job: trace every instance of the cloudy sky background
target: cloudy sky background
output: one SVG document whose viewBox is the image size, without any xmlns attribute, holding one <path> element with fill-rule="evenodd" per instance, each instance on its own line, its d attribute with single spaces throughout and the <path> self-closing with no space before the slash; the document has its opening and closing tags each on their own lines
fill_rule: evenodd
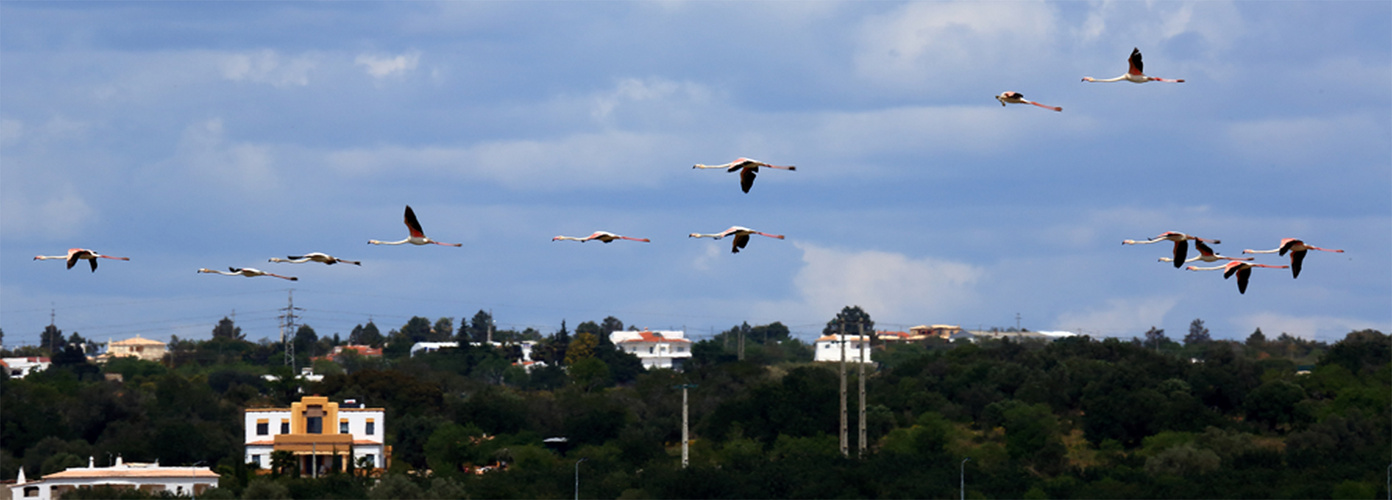
<svg viewBox="0 0 1392 500">
<path fill-rule="evenodd" d="M 740 323 L 782 322 L 808 340 L 844 305 L 861 305 L 884 330 L 933 323 L 1024 328 L 1131 338 L 1156 325 L 1177 339 L 1200 317 L 1218 338 L 1246 338 L 1254 329 L 1333 341 L 1353 329 L 1392 327 L 1392 2 L 1067 2 L 1063 3 L 675 2 L 138 2 L 0 2 L 0 325 L 6 346 L 36 343 L 52 312 L 60 329 L 93 338 L 207 338 L 216 320 L 233 314 L 250 339 L 273 337 L 290 288 L 301 319 L 321 335 L 344 334 L 370 318 L 386 331 L 414 316 L 457 318 L 490 309 L 501 328 L 553 330 L 612 315 L 633 326 L 686 329 L 698 338 Z M 1285 270 L 1257 269 L 1245 296 L 1219 274 L 1184 271 L 1157 262 L 1169 245 L 1121 246 L 1171 229 L 1222 240 L 1220 254 L 1272 248 L 1285 236 L 1348 252 L 1311 254 L 1298 281 Z M 747 195 L 733 174 L 690 167 L 744 156 L 798 167 L 798 172 L 766 171 Z M 1131 47 L 1140 47 L 1151 76 L 1188 79 L 1184 84 L 1081 83 L 1081 76 L 1108 78 L 1124 73 Z M 729 241 L 690 240 L 688 232 L 718 232 L 733 224 L 789 236 L 785 241 L 757 238 L 740 255 L 729 254 Z M 413 205 L 428 235 L 463 247 L 367 246 L 366 240 L 405 238 L 402 210 Z M 61 254 L 73 246 L 133 259 L 103 262 L 97 273 L 31 257 Z M 266 259 L 316 251 L 364 262 L 363 267 L 273 264 Z M 652 244 L 551 242 L 552 235 L 585 235 L 596 229 L 652 239 Z M 301 281 L 198 275 L 196 268 L 252 267 L 299 276 Z M 1003 108 L 991 97 L 1007 89 L 1064 109 L 1061 114 L 1019 104 Z"/>
</svg>

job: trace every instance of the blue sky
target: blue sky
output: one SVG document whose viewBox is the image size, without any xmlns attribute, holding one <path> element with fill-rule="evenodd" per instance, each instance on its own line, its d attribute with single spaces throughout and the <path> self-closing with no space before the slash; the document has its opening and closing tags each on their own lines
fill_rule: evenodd
<svg viewBox="0 0 1392 500">
<path fill-rule="evenodd" d="M 404 2 L 0 2 L 0 322 L 6 346 L 35 343 L 53 311 L 59 328 L 91 338 L 208 338 L 215 321 L 232 313 L 251 339 L 273 336 L 290 288 L 303 322 L 328 336 L 372 319 L 386 331 L 414 316 L 462 318 L 490 309 L 501 328 L 554 329 L 612 315 L 633 326 L 686 329 L 698 337 L 741 323 L 782 322 L 809 339 L 844 305 L 861 305 L 883 329 L 933 323 L 1028 328 L 1130 338 L 1156 325 L 1177 339 L 1197 317 L 1219 338 L 1244 338 L 1255 329 L 1331 341 L 1356 328 L 1392 329 L 1392 2 Z M 1284 270 L 1257 269 L 1245 296 L 1219 274 L 1183 271 L 1157 262 L 1168 247 L 1119 245 L 1172 230 L 1223 240 L 1220 254 L 1271 248 L 1287 236 L 1348 253 L 1310 255 L 1298 280 Z M 740 192 L 736 175 L 690 168 L 742 157 L 798 166 L 797 172 L 764 171 L 749 194 Z M 405 238 L 402 210 L 413 205 L 428 235 L 464 247 L 379 247 L 365 241 Z M 1188 83 L 1082 83 L 1081 76 L 1119 76 L 1133 46 L 1144 53 L 1147 73 Z M 72 246 L 133 259 L 103 262 L 97 273 L 31 257 L 63 253 Z M 732 256 L 728 241 L 687 239 L 734 225 L 787 235 L 786 241 L 757 238 Z M 363 262 L 363 267 L 275 264 L 266 259 L 316 251 Z M 195 274 L 196 268 L 252 267 L 301 277 L 298 282 Z M 551 242 L 552 235 L 585 235 L 597 229 L 652 239 L 652 243 Z M 1065 111 L 1000 105 L 991 97 L 1008 89 Z"/>
</svg>

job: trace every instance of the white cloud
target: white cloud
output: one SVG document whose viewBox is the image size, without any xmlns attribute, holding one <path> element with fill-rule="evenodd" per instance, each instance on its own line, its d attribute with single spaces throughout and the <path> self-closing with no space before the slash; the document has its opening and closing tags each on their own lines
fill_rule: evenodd
<svg viewBox="0 0 1392 500">
<path fill-rule="evenodd" d="M 878 251 L 848 251 L 822 247 L 807 243 L 795 242 L 795 246 L 803 251 L 803 266 L 792 279 L 799 298 L 791 303 L 768 303 L 758 306 L 762 311 L 754 316 L 775 317 L 795 310 L 801 318 L 833 315 L 846 305 L 859 305 L 881 323 L 908 323 L 926 317 L 952 316 L 956 310 L 979 301 L 976 286 L 987 273 L 983 268 L 963 263 L 933 258 L 914 258 L 898 253 Z"/>
<path fill-rule="evenodd" d="M 675 100 L 687 103 L 704 103 L 710 100 L 711 92 L 702 86 L 688 82 L 676 82 L 660 78 L 639 79 L 635 78 L 626 78 L 619 81 L 613 90 L 594 96 L 591 114 L 594 119 L 603 121 L 609 119 L 617 107 L 635 103 L 642 103 L 661 107 L 669 111 Z"/>
<path fill-rule="evenodd" d="M 230 187 L 249 193 L 264 193 L 280 186 L 275 170 L 275 160 L 270 147 L 263 145 L 231 142 L 226 139 L 222 119 L 211 119 L 202 122 L 189 125 L 184 131 L 170 165 L 172 169 L 188 171 L 196 181 L 212 181 L 219 187 Z"/>
<path fill-rule="evenodd" d="M 415 69 L 418 65 L 421 54 L 417 50 L 393 56 L 384 56 L 361 54 L 355 59 L 355 64 L 365 66 L 368 74 L 379 79 L 394 75 L 402 75 Z"/>
<path fill-rule="evenodd" d="M 1065 312 L 1059 315 L 1055 324 L 1058 328 L 1089 333 L 1096 331 L 1108 336 L 1128 336 L 1123 332 L 1143 332 L 1153 326 L 1162 326 L 1164 318 L 1180 300 L 1176 297 L 1123 298 L 1107 299 L 1104 305 L 1081 311 Z"/>
<path fill-rule="evenodd" d="M 234 81 L 267 84 L 277 87 L 306 86 L 309 82 L 309 73 L 317 66 L 316 57 L 309 55 L 287 58 L 272 50 L 264 50 L 259 52 L 224 55 L 220 66 L 222 77 Z"/>
<path fill-rule="evenodd" d="M 1141 45 L 1148 45 L 1192 33 L 1203 38 L 1206 49 L 1215 53 L 1224 50 L 1246 33 L 1244 20 L 1235 5 L 1226 1 L 1180 2 L 1118 2 L 1105 1 L 1093 3 L 1081 28 L 1076 31 L 1077 35 L 1085 41 L 1109 40 L 1123 35 Z"/>
<path fill-rule="evenodd" d="M 86 226 L 95 215 L 94 211 L 80 194 L 70 185 L 65 185 L 43 193 L 32 193 L 22 189 L 7 193 L 0 202 L 0 220 L 3 224 L 6 237 L 36 235 L 40 237 L 56 239 L 69 238 L 83 233 Z"/>
<path fill-rule="evenodd" d="M 854 60 L 856 70 L 863 77 L 883 86 L 922 90 L 923 84 L 932 80 L 957 79 L 973 68 L 994 64 L 1002 70 L 1028 62 L 1020 60 L 1018 53 L 1038 51 L 1040 46 L 1050 44 L 1057 20 L 1053 8 L 1043 3 L 912 2 L 885 14 L 867 18 L 858 29 L 858 48 Z"/>
<path fill-rule="evenodd" d="M 1392 331 L 1392 324 L 1385 323 L 1379 324 L 1375 322 L 1353 318 L 1346 318 L 1330 316 L 1297 316 L 1273 312 L 1265 312 L 1232 318 L 1230 322 L 1237 332 L 1251 332 L 1258 328 L 1262 330 L 1269 340 L 1283 333 L 1302 338 L 1331 342 L 1339 341 L 1348 333 L 1355 330 L 1372 329 L 1383 331 Z"/>
</svg>

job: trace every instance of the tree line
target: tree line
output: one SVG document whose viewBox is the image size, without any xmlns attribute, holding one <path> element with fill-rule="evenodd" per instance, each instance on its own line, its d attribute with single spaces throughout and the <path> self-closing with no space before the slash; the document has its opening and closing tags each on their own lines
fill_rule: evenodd
<svg viewBox="0 0 1392 500">
<path fill-rule="evenodd" d="M 341 363 L 312 362 L 322 382 L 298 381 L 283 363 L 284 345 L 247 342 L 230 319 L 218 322 L 210 340 L 176 340 L 163 363 L 118 358 L 98 367 L 80 356 L 54 357 L 54 367 L 22 379 L 0 379 L 0 477 L 13 478 L 22 466 L 28 478 L 86 464 L 90 455 L 101 465 L 115 460 L 211 465 L 222 479 L 204 498 L 551 498 L 572 496 L 577 469 L 581 496 L 622 498 L 955 497 L 964 477 L 968 496 L 1028 498 L 1381 497 L 1392 440 L 1392 337 L 1374 330 L 1354 331 L 1332 344 L 1254 331 L 1242 341 L 1214 340 L 1200 319 L 1178 343 L 1155 328 L 1132 339 L 1075 337 L 1051 341 L 988 340 L 970 344 L 934 340 L 908 345 L 877 345 L 867 379 L 866 444 L 857 443 L 858 412 L 851 411 L 851 454 L 840 454 L 837 364 L 811 363 L 812 346 L 789 336 L 787 326 L 741 324 L 694 345 L 685 371 L 643 370 L 637 359 L 612 347 L 608 334 L 625 328 L 616 317 L 550 332 L 498 332 L 482 310 L 467 325 L 416 317 L 383 335 L 372 322 L 355 328 L 348 339 L 318 337 L 307 324 L 291 340 L 303 362 L 349 340 L 383 347 L 382 359 L 345 354 Z M 310 479 L 286 470 L 260 475 L 243 464 L 242 409 L 290 404 L 302 391 L 337 399 L 352 398 L 386 410 L 385 437 L 394 450 L 391 467 L 381 478 L 354 473 Z M 535 340 L 545 368 L 524 370 L 507 349 L 468 343 L 491 335 L 496 339 Z M 680 467 L 681 385 L 690 385 L 691 466 Z M 460 348 L 409 357 L 409 342 L 442 339 L 461 340 Z M 869 322 L 869 314 L 847 307 L 828 323 L 828 330 Z M 562 446 L 546 443 L 551 437 L 566 437 Z"/>
</svg>

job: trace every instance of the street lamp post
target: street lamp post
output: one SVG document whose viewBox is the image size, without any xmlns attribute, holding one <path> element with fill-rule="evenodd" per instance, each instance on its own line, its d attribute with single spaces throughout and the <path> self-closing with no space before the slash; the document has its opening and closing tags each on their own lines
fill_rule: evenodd
<svg viewBox="0 0 1392 500">
<path fill-rule="evenodd" d="M 581 458 L 576 461 L 575 468 L 575 489 L 574 496 L 575 500 L 579 500 L 579 467 L 580 463 L 586 460 L 586 458 Z"/>
<path fill-rule="evenodd" d="M 965 492 L 964 471 L 965 463 L 972 459 L 969 457 L 962 459 L 961 464 L 959 481 L 960 499 L 965 500 Z"/>
</svg>

